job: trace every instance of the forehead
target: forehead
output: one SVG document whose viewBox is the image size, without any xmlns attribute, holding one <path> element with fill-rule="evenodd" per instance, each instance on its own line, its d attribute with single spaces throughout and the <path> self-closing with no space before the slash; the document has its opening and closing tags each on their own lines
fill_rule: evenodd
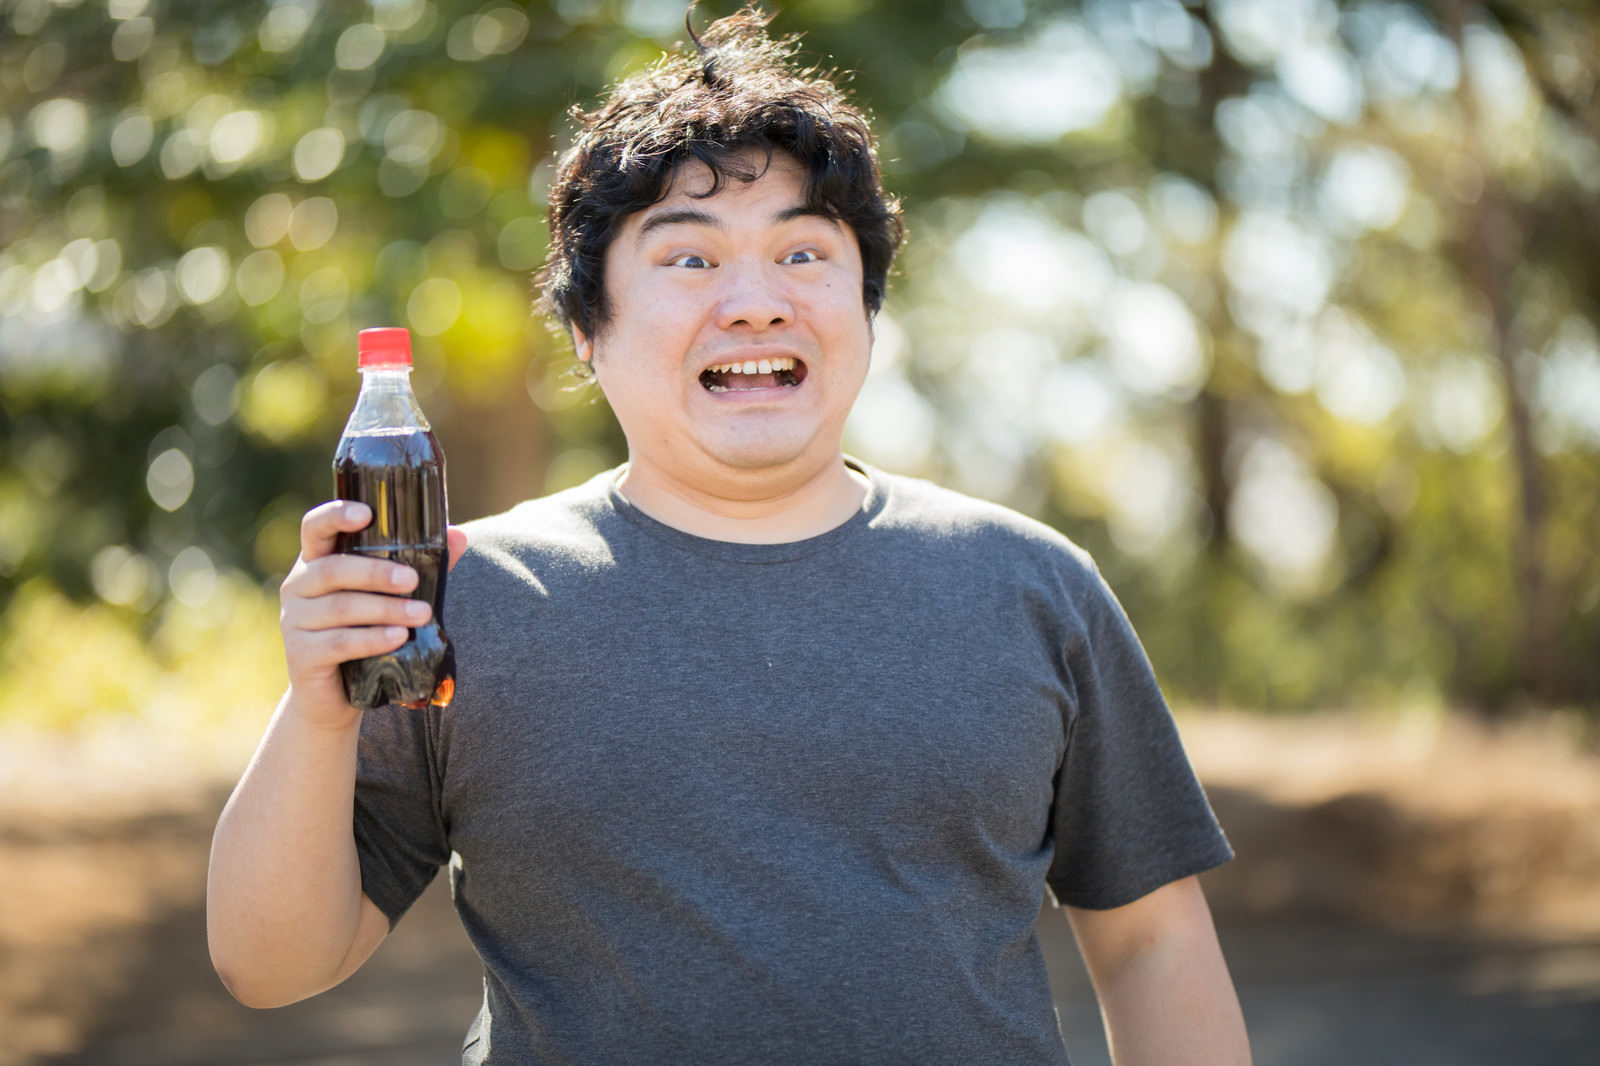
<svg viewBox="0 0 1600 1066">
<path fill-rule="evenodd" d="M 682 163 L 671 175 L 661 199 L 639 212 L 635 221 L 666 209 L 679 208 L 690 202 L 707 208 L 733 201 L 782 201 L 787 207 L 804 199 L 805 174 L 800 163 L 785 153 L 775 151 L 769 159 L 765 151 L 747 150 L 734 157 L 733 164 L 718 175 L 700 159 Z"/>
</svg>

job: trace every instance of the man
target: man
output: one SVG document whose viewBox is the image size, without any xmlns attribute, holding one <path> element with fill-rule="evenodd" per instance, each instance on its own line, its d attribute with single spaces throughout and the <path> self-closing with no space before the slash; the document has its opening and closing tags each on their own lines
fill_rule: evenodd
<svg viewBox="0 0 1600 1066">
<path fill-rule="evenodd" d="M 695 58 L 676 57 L 618 86 L 563 159 L 553 187 L 547 297 L 617 415 L 629 445 L 625 467 L 453 533 L 448 625 L 457 649 L 457 696 L 448 709 L 355 711 L 338 685 L 338 662 L 393 649 L 428 609 L 401 596 L 416 580 L 406 568 L 330 553 L 335 535 L 366 523 L 366 509 L 333 502 L 306 515 L 300 560 L 283 586 L 283 627 L 292 683 L 217 829 L 207 904 L 213 959 L 234 995 L 255 1006 L 284 1004 L 333 986 L 358 968 L 442 866 L 486 974 L 485 1002 L 464 1049 L 464 1063 L 1066 1063 L 1034 924 L 1047 885 L 1065 906 L 1095 982 L 1117 1064 L 1241 1064 L 1249 1058 L 1240 1012 L 1195 875 L 1230 857 L 1134 634 L 1088 558 L 1057 534 L 1012 512 L 856 464 L 841 453 L 842 426 L 867 372 L 874 314 L 900 233 L 897 207 L 882 193 L 865 121 L 829 83 L 795 68 L 749 12 L 710 26 Z"/>
</svg>

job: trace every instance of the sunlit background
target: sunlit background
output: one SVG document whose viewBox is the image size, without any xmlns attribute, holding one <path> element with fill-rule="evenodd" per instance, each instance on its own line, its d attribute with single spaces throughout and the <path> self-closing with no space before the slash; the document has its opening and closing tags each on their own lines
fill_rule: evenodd
<svg viewBox="0 0 1600 1066">
<path fill-rule="evenodd" d="M 1593 740 L 1600 702 L 1600 104 L 1600 10 L 1586 0 L 786 0 L 775 25 L 821 67 L 841 69 L 874 118 L 887 185 L 904 199 L 909 238 L 877 323 L 873 368 L 848 428 L 849 450 L 892 471 L 925 476 L 1040 517 L 1091 549 L 1126 605 L 1175 703 L 1277 714 L 1350 707 L 1432 725 L 1467 710 L 1501 721 L 1541 710 Z M 570 347 L 532 314 L 531 275 L 546 255 L 545 195 L 568 112 L 683 37 L 684 0 L 0 0 L 0 784 L 10 801 L 193 768 L 235 774 L 284 683 L 276 588 L 297 554 L 299 516 L 332 493 L 331 452 L 356 391 L 355 332 L 371 325 L 411 328 L 418 393 L 449 456 L 451 515 L 460 522 L 575 483 L 622 460 L 621 439 L 601 397 L 572 376 Z M 1197 750 L 1248 785 L 1298 736 L 1343 764 L 1371 761 L 1375 746 L 1289 730 L 1261 749 L 1219 732 Z M 1493 875 L 1551 868 L 1518 858 L 1519 828 Z M 1394 856 L 1426 857 L 1428 836 L 1394 837 Z M 172 877 L 192 911 L 201 873 Z M 1582 863 L 1561 867 L 1573 885 L 1597 883 Z M 707 0 L 698 19 L 733 10 Z"/>
<path fill-rule="evenodd" d="M 1358 702 L 1595 707 L 1599 703 L 1600 353 L 1593 240 L 1600 231 L 1600 112 L 1593 90 L 1600 22 L 1584 5 L 1259 0 L 1090 2 L 796 0 L 778 20 L 820 64 L 844 68 L 876 119 L 888 184 L 905 199 L 910 238 L 881 318 L 872 375 L 848 431 L 851 450 L 892 470 L 929 476 L 1045 518 L 1097 553 L 1177 699 L 1275 709 Z M 373 324 L 409 325 L 417 342 L 417 388 L 449 452 L 453 516 L 462 520 L 583 479 L 622 454 L 604 402 L 569 378 L 570 351 L 531 314 L 530 272 L 543 260 L 549 162 L 566 137 L 564 112 L 683 36 L 679 0 L 530 4 L 6 0 L 0 7 L 0 448 L 0 722 L 56 729 L 107 718 L 187 732 L 268 701 L 281 682 L 274 589 L 296 554 L 298 515 L 330 493 L 327 461 L 355 389 L 354 333 Z"/>
</svg>

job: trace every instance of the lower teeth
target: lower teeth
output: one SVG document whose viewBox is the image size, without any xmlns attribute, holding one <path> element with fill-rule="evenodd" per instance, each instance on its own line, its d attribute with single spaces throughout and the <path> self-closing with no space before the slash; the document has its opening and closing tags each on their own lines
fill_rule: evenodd
<svg viewBox="0 0 1600 1066">
<path fill-rule="evenodd" d="M 792 370 L 774 371 L 775 382 L 781 387 L 796 387 L 799 383 Z M 730 391 L 740 391 L 732 389 L 728 386 L 720 383 L 713 378 L 708 377 L 703 383 L 707 390 L 714 393 L 724 393 Z"/>
</svg>

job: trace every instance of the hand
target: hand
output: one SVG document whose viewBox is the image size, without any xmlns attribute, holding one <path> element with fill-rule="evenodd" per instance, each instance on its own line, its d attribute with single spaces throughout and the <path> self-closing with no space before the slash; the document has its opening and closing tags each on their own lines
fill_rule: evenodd
<svg viewBox="0 0 1600 1066">
<path fill-rule="evenodd" d="M 426 623 L 432 612 L 428 602 L 404 597 L 417 586 L 417 573 L 406 565 L 358 555 L 335 553 L 337 535 L 359 531 L 371 522 L 371 508 L 358 502 L 332 501 L 307 512 L 301 526 L 301 553 L 280 589 L 280 621 L 290 680 L 290 700 L 315 723 L 346 728 L 359 719 L 360 712 L 347 701 L 339 671 L 341 662 L 388 653 L 404 644 L 410 628 Z M 467 537 L 460 529 L 448 529 L 449 564 L 452 568 L 466 549 Z"/>
</svg>

